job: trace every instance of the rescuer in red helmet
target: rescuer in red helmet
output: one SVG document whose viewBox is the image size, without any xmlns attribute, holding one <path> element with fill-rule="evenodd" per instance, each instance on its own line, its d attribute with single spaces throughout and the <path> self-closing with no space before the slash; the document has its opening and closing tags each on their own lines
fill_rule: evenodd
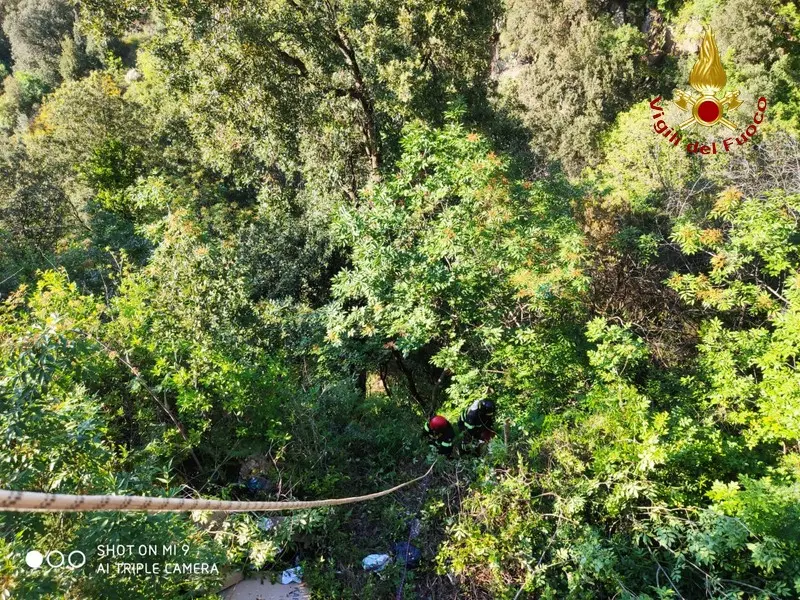
<svg viewBox="0 0 800 600">
<path fill-rule="evenodd" d="M 455 436 L 455 431 L 452 425 L 444 416 L 436 415 L 425 424 L 424 430 L 428 439 L 428 443 L 434 446 L 439 453 L 448 457 L 452 455 L 453 447 Z"/>
</svg>

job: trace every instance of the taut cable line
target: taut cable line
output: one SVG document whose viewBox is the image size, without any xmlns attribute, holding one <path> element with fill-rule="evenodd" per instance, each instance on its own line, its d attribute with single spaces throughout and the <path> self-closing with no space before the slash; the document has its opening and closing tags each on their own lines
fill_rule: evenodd
<svg viewBox="0 0 800 600">
<path fill-rule="evenodd" d="M 46 493 L 6 490 L 0 490 L 0 512 L 76 512 L 109 511 L 180 512 L 200 510 L 227 512 L 244 512 L 275 511 L 307 509 L 364 502 L 386 496 L 426 478 L 432 471 L 436 463 L 434 462 L 425 474 L 401 484 L 385 490 L 365 495 L 342 498 L 306 501 L 230 501 L 187 498 L 170 498 L 139 496 L 50 494 Z"/>
</svg>

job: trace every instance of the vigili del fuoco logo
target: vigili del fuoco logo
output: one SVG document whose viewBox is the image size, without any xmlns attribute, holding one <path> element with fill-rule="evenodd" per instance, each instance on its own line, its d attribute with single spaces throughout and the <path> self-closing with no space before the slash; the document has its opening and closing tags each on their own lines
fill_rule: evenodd
<svg viewBox="0 0 800 600">
<path fill-rule="evenodd" d="M 694 94 L 679 90 L 675 91 L 674 105 L 687 115 L 687 119 L 672 128 L 663 118 L 664 114 L 661 95 L 650 102 L 655 133 L 661 135 L 676 147 L 681 146 L 684 133 L 699 133 L 707 130 L 718 136 L 721 130 L 730 136 L 705 142 L 697 141 L 689 141 L 686 145 L 686 152 L 703 155 L 729 152 L 732 148 L 743 145 L 757 133 L 759 124 L 763 122 L 767 105 L 767 99 L 761 96 L 757 102 L 757 109 L 751 121 L 746 128 L 740 129 L 735 122 L 737 110 L 744 104 L 739 98 L 739 91 L 728 91 L 720 98 L 719 93 L 726 86 L 727 77 L 721 62 L 718 48 L 712 30 L 706 28 L 700 47 L 700 55 L 693 67 L 689 79 L 689 84 L 698 93 Z"/>
</svg>

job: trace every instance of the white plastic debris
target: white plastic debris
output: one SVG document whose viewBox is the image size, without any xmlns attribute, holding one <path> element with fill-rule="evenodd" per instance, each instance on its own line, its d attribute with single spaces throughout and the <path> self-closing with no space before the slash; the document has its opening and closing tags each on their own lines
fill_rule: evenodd
<svg viewBox="0 0 800 600">
<path fill-rule="evenodd" d="M 258 528 L 265 532 L 271 530 L 275 528 L 277 524 L 273 519 L 268 517 L 264 517 L 258 524 Z"/>
<path fill-rule="evenodd" d="M 415 518 L 411 523 L 409 537 L 411 539 L 417 538 L 420 534 L 421 530 L 421 524 L 420 520 Z"/>
<path fill-rule="evenodd" d="M 370 554 L 363 559 L 362 564 L 365 571 L 374 572 L 378 572 L 384 569 L 388 565 L 392 558 L 387 554 Z"/>
<path fill-rule="evenodd" d="M 281 583 L 285 585 L 302 582 L 302 567 L 293 567 L 295 568 L 288 569 L 282 572 L 281 577 Z"/>
</svg>

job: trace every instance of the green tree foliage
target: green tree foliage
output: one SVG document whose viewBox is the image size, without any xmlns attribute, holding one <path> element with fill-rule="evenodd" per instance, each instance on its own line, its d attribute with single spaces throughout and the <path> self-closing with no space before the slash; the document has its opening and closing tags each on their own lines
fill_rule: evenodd
<svg viewBox="0 0 800 600">
<path fill-rule="evenodd" d="M 61 50 L 58 67 L 60 76 L 62 80 L 67 81 L 73 80 L 78 78 L 86 72 L 91 63 L 91 59 L 87 54 L 76 23 L 72 35 L 68 34 L 63 37 L 61 41 Z"/>
<path fill-rule="evenodd" d="M 39 168 L 28 159 L 24 145 L 9 144 L 2 148 L 3 152 L 0 164 L 0 186 L 2 197 L 0 204 L 0 227 L 12 238 L 10 243 L 4 246 L 2 254 L 15 252 L 24 248 L 28 248 L 43 252 L 51 252 L 57 241 L 65 234 L 65 223 L 69 217 L 68 204 L 62 189 L 47 170 Z"/>
<path fill-rule="evenodd" d="M 495 3 L 456 0 L 448 3 L 429 2 L 407 7 L 394 2 L 357 1 L 332 3 L 301 3 L 278 1 L 236 2 L 207 7 L 156 1 L 150 8 L 162 14 L 168 33 L 154 40 L 143 85 L 153 85 L 151 77 L 168 86 L 167 94 L 178 100 L 175 116 L 189 134 L 200 163 L 227 179 L 226 184 L 252 203 L 257 195 L 269 201 L 272 223 L 301 222 L 299 231 L 315 229 L 300 242 L 293 226 L 275 240 L 299 259 L 289 271 L 320 270 L 303 256 L 326 262 L 333 259 L 325 229 L 340 199 L 354 200 L 359 190 L 378 170 L 385 158 L 393 155 L 403 123 L 416 116 L 435 119 L 453 94 L 476 94 L 483 88 L 493 18 L 498 13 Z M 89 14 L 116 9 L 106 3 L 94 3 Z M 314 286 L 310 281 L 293 284 L 295 294 Z M 311 296 L 325 295 L 317 288 Z M 220 48 L 209 55 L 208 48 Z M 263 261 L 271 260 L 265 251 Z"/>
<path fill-rule="evenodd" d="M 33 108 L 37 106 L 44 94 L 48 91 L 48 87 L 43 80 L 36 76 L 22 71 L 18 71 L 11 75 L 5 77 L 3 81 L 3 93 L 0 97 L 0 127 L 4 133 L 10 133 L 20 125 L 27 125 L 27 115 L 31 113 Z"/>
<path fill-rule="evenodd" d="M 646 50 L 643 37 L 631 23 L 619 24 L 602 11 L 600 3 L 592 1 L 571 2 L 556 5 L 538 0 L 514 0 L 508 4 L 505 27 L 500 38 L 500 59 L 506 64 L 500 74 L 501 85 L 521 104 L 522 119 L 533 133 L 532 145 L 535 151 L 546 158 L 559 160 L 570 174 L 577 174 L 587 163 L 592 164 L 597 153 L 598 136 L 619 112 L 637 98 L 630 93 L 639 86 L 643 77 L 642 60 Z"/>
<path fill-rule="evenodd" d="M 3 304 L 0 314 L 0 416 L 2 425 L 0 479 L 6 487 L 68 493 L 139 493 L 150 489 L 158 480 L 170 490 L 169 462 L 144 461 L 120 434 L 114 403 L 115 360 L 92 335 L 98 329 L 102 306 L 95 298 L 77 295 L 76 285 L 68 283 L 63 275 L 48 273 L 43 277 L 34 293 L 26 298 L 24 288 Z M 154 543 L 193 543 L 199 560 L 221 557 L 221 548 L 201 545 L 200 533 L 185 521 L 171 516 L 152 518 L 134 515 L 76 515 L 65 519 L 49 515 L 0 516 L 4 555 L 9 551 L 8 540 L 29 548 L 48 548 L 67 543 L 91 556 L 96 545 L 140 537 Z M 64 570 L 33 578 L 24 564 L 16 560 L 4 565 L 0 575 L 5 590 L 26 597 L 42 597 L 69 589 L 94 597 L 113 597 L 121 587 L 129 598 L 148 598 L 154 593 L 176 598 L 205 586 L 202 582 L 172 581 L 167 577 L 154 584 L 112 572 L 106 577 L 95 577 L 93 572 Z"/>
<path fill-rule="evenodd" d="M 312 499 L 372 492 L 420 475 L 434 459 L 421 434 L 426 417 L 439 412 L 454 421 L 471 402 L 489 398 L 498 405 L 494 436 L 480 451 L 440 460 L 426 482 L 374 502 L 289 515 L 267 527 L 260 515 L 0 514 L 0 598 L 213 598 L 230 571 L 280 570 L 300 562 L 314 598 L 361 598 L 404 598 L 791 599 L 800 596 L 800 384 L 795 364 L 800 336 L 800 145 L 797 121 L 798 10 L 795 2 L 714 0 L 607 2 L 309 0 L 62 2 L 0 1 L 10 54 L 0 47 L 0 325 L 0 489 L 236 499 Z M 769 99 L 766 120 L 746 145 L 715 156 L 692 156 L 653 132 L 649 100 L 661 94 L 669 123 L 679 119 L 671 88 L 684 89 L 702 24 L 714 26 L 730 86 L 750 105 L 762 94 Z M 31 548 L 81 549 L 95 566 L 98 543 L 190 544 L 192 560 L 219 565 L 216 576 L 151 578 L 116 572 L 26 569 L 22 557 Z M 360 560 L 410 538 L 424 556 L 417 570 L 396 561 L 380 573 L 364 572 Z M 253 474 L 266 482 L 260 492 L 246 489 Z"/>
<path fill-rule="evenodd" d="M 15 70 L 32 72 L 37 74 L 49 83 L 55 83 L 59 74 L 59 58 L 61 54 L 61 44 L 64 36 L 72 34 L 75 15 L 73 7 L 66 0 L 21 0 L 10 3 L 3 21 L 3 30 L 9 39 Z"/>
<path fill-rule="evenodd" d="M 654 135 L 652 129 L 640 126 L 651 119 L 652 112 L 648 103 L 643 102 L 620 114 L 614 126 L 602 139 L 603 162 L 587 174 L 604 193 L 603 198 L 606 206 L 620 212 L 651 213 L 655 210 L 675 211 L 683 199 L 683 192 L 697 174 L 697 170 L 690 157 L 678 152 L 671 145 L 664 143 L 664 139 Z"/>
<path fill-rule="evenodd" d="M 454 122 L 437 131 L 418 124 L 407 129 L 397 173 L 389 180 L 365 191 L 366 206 L 343 213 L 339 225 L 345 243 L 351 246 L 352 267 L 338 275 L 333 289 L 340 308 L 329 326 L 328 337 L 336 345 L 350 338 L 362 340 L 380 354 L 409 354 L 427 350 L 434 366 L 454 376 L 453 398 L 461 401 L 484 393 L 487 384 L 500 380 L 486 371 L 502 372 L 501 353 L 525 338 L 558 325 L 565 315 L 576 309 L 576 301 L 585 287 L 580 236 L 568 215 L 567 187 L 536 185 L 510 180 L 505 159 L 493 153 L 481 136 Z"/>
<path fill-rule="evenodd" d="M 428 3 L 409 9 L 387 2 L 358 1 L 338 3 L 259 2 L 184 9 L 168 2 L 153 5 L 164 13 L 172 35 L 155 46 L 179 91 L 193 90 L 184 96 L 193 115 L 191 126 L 203 143 L 203 153 L 212 164 L 225 171 L 278 167 L 290 177 L 298 170 L 310 183 L 319 164 L 331 163 L 320 182 L 331 188 L 356 192 L 365 174 L 376 169 L 406 119 L 418 115 L 432 116 L 440 113 L 447 95 L 480 87 L 494 9 L 492 4 L 457 1 L 448 4 Z M 330 136 L 318 137 L 315 130 L 320 123 L 329 123 Z M 210 56 L 203 50 L 210 46 L 225 49 Z M 239 89 L 236 103 L 224 90 Z"/>
<path fill-rule="evenodd" d="M 586 335 L 598 346 L 588 353 L 589 366 L 576 381 L 575 400 L 562 412 L 549 414 L 542 422 L 525 453 L 518 452 L 517 464 L 505 471 L 498 465 L 487 468 L 483 481 L 452 528 L 452 536 L 440 556 L 441 566 L 485 580 L 498 597 L 512 597 L 518 588 L 547 597 L 606 597 L 621 592 L 640 597 L 700 597 L 708 590 L 713 598 L 758 592 L 763 596 L 792 597 L 796 592 L 797 563 L 796 526 L 797 478 L 794 458 L 786 460 L 775 446 L 751 446 L 741 435 L 742 427 L 757 426 L 762 416 L 723 425 L 719 418 L 718 395 L 698 379 L 702 373 L 720 374 L 716 363 L 708 372 L 702 359 L 695 374 L 679 380 L 651 371 L 645 380 L 643 370 L 648 353 L 642 342 L 625 329 L 602 320 L 590 321 Z M 798 433 L 796 424 L 780 433 L 794 442 Z M 709 347 L 709 360 L 725 360 Z M 782 502 L 789 506 L 788 512 L 774 508 Z M 504 579 L 513 573 L 515 586 Z"/>
</svg>

